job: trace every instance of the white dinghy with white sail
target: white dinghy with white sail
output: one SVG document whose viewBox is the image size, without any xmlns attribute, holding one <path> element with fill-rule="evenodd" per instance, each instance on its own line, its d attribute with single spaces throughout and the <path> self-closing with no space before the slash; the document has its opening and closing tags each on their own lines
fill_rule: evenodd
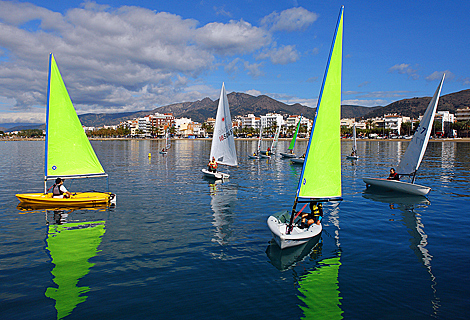
<svg viewBox="0 0 470 320">
<path fill-rule="evenodd" d="M 352 151 L 350 155 L 346 156 L 347 159 L 354 160 L 358 160 L 359 158 L 357 155 L 357 150 L 356 133 L 356 125 L 354 122 L 353 127 L 353 144 Z"/>
<path fill-rule="evenodd" d="M 410 178 L 410 182 L 377 178 L 362 178 L 368 187 L 372 186 L 415 195 L 424 195 L 428 194 L 431 188 L 424 186 L 415 184 L 416 174 L 422 160 L 427 147 L 438 103 L 441 90 L 445 76 L 444 74 L 437 89 L 428 106 L 418 127 L 415 132 L 411 141 L 396 171 L 401 178 L 407 176 Z"/>
<path fill-rule="evenodd" d="M 272 215 L 268 218 L 267 223 L 276 243 L 282 249 L 303 244 L 322 232 L 322 223 L 315 223 L 303 228 L 299 224 L 299 215 L 303 209 L 296 212 L 297 203 L 317 203 L 342 200 L 341 195 L 341 152 L 340 129 L 341 85 L 342 48 L 343 28 L 343 6 L 341 8 L 320 94 L 313 125 L 308 144 L 304 163 L 300 177 L 292 211 L 285 211 Z"/>
<path fill-rule="evenodd" d="M 238 165 L 231 119 L 228 101 L 225 89 L 224 83 L 223 83 L 220 96 L 213 135 L 212 143 L 211 147 L 210 160 L 214 158 L 218 165 L 236 166 Z M 229 178 L 230 174 L 219 172 L 220 171 L 213 172 L 204 168 L 202 171 L 206 177 L 217 179 L 222 179 Z"/>
<path fill-rule="evenodd" d="M 276 152 L 278 141 L 280 133 L 281 127 L 280 125 L 277 125 L 276 133 L 275 134 L 270 148 L 268 148 L 268 150 L 261 151 L 261 154 L 266 155 L 266 154 L 272 156 L 270 155 L 274 155 Z"/>
</svg>

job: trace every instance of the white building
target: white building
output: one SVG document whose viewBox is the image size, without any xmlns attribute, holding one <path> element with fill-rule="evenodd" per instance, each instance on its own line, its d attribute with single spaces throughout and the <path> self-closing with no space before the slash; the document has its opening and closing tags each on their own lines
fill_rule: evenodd
<svg viewBox="0 0 470 320">
<path fill-rule="evenodd" d="M 248 114 L 248 115 L 243 117 L 242 120 L 242 124 L 243 128 L 250 128 L 259 129 L 261 124 L 261 120 L 259 117 L 255 117 L 254 114 Z"/>
<path fill-rule="evenodd" d="M 456 121 L 465 121 L 470 120 L 470 108 L 468 107 L 464 109 L 456 109 L 455 118 Z"/>
<path fill-rule="evenodd" d="M 400 135 L 400 133 L 401 125 L 403 121 L 403 117 L 396 114 L 389 114 L 384 116 L 385 129 L 390 129 L 392 133 L 394 133 L 398 135 Z"/>
<path fill-rule="evenodd" d="M 278 127 L 283 125 L 284 123 L 283 116 L 279 114 L 271 113 L 269 113 L 264 116 L 261 116 L 261 126 L 264 128 L 268 128 L 274 126 Z"/>
</svg>

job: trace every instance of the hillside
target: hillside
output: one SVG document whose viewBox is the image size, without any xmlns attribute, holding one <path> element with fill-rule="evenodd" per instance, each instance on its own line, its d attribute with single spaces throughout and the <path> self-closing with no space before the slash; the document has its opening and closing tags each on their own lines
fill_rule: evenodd
<svg viewBox="0 0 470 320">
<path fill-rule="evenodd" d="M 210 117 L 215 117 L 216 111 L 218 104 L 218 100 L 213 101 L 209 98 L 205 98 L 194 102 L 183 102 L 161 107 L 151 110 L 121 113 L 111 113 L 85 114 L 78 116 L 84 126 L 92 126 L 115 125 L 127 120 L 141 117 L 158 112 L 161 113 L 172 113 L 176 118 L 186 117 L 201 123 Z M 299 115 L 301 114 L 313 120 L 315 109 L 298 104 L 289 105 L 273 99 L 265 95 L 255 96 L 243 93 L 231 92 L 228 96 L 232 118 L 236 116 L 242 116 L 252 113 L 258 116 L 268 113 L 278 113 L 284 115 Z M 431 98 L 432 97 L 417 97 L 409 99 L 405 99 L 394 102 L 386 106 L 368 107 L 348 105 L 343 105 L 341 109 L 341 118 L 370 118 L 383 116 L 384 114 L 395 113 L 416 118 L 423 114 Z M 455 113 L 456 108 L 461 108 L 470 107 L 470 89 L 468 89 L 442 96 L 439 101 L 438 111 L 445 110 Z M 12 131 L 25 129 L 44 128 L 44 124 L 27 125 L 4 129 L 3 131 Z"/>
</svg>

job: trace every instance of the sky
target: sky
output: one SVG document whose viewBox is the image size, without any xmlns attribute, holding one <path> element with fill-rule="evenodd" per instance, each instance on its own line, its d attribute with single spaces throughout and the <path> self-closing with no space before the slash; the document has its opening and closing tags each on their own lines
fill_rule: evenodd
<svg viewBox="0 0 470 320">
<path fill-rule="evenodd" d="M 446 76 L 441 95 L 470 89 L 470 40 L 468 36 L 470 1 L 382 1 L 251 0 L 119 1 L 37 1 L 0 1 L 0 123 L 44 123 L 49 53 L 53 53 L 75 107 L 78 113 L 108 113 L 147 110 L 175 103 L 200 100 L 206 97 L 217 100 L 224 82 L 227 92 L 242 92 L 257 96 L 265 95 L 288 104 L 300 103 L 312 107 L 316 106 L 340 8 L 344 4 L 342 104 L 366 106 L 382 106 L 406 98 L 432 96 L 444 71 Z"/>
</svg>

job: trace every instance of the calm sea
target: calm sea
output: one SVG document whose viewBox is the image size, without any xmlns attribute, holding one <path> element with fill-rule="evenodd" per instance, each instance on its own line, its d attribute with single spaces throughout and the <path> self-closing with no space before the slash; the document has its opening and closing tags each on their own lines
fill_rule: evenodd
<svg viewBox="0 0 470 320">
<path fill-rule="evenodd" d="M 158 154 L 164 141 L 92 141 L 93 146 L 109 177 L 109 189 L 117 194 L 117 207 L 107 210 L 22 211 L 14 193 L 43 191 L 43 142 L 0 142 L 0 318 L 5 319 L 310 319 L 468 319 L 470 308 L 470 239 L 468 230 L 470 226 L 470 142 L 430 142 L 416 182 L 433 188 L 427 198 L 401 196 L 396 194 L 366 192 L 362 177 L 387 176 L 390 166 L 396 166 L 409 142 L 358 141 L 359 161 L 346 160 L 352 145 L 348 140 L 342 143 L 343 202 L 325 205 L 324 232 L 305 245 L 281 252 L 273 243 L 266 222 L 269 215 L 292 206 L 301 168 L 279 158 L 259 161 L 247 159 L 256 148 L 256 141 L 236 141 L 239 167 L 227 169 L 231 176 L 229 180 L 215 184 L 203 178 L 200 170 L 208 161 L 211 141 L 174 140 L 168 156 Z M 64 182 L 69 191 L 106 190 L 106 179 L 83 179 Z M 299 141 L 296 147 L 298 155 L 305 151 L 306 141 Z M 282 141 L 279 150 L 287 148 L 288 141 Z"/>
</svg>

